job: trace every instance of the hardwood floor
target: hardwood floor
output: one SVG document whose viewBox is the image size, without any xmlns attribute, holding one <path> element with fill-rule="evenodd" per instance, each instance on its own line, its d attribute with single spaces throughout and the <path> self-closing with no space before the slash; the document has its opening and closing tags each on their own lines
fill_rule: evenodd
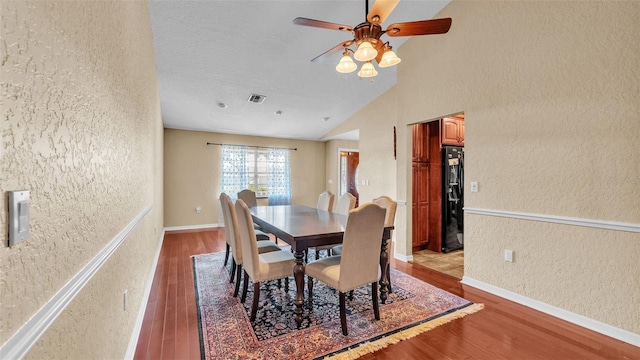
<svg viewBox="0 0 640 360">
<path fill-rule="evenodd" d="M 377 359 L 640 359 L 640 348 L 622 342 L 470 287 L 461 285 L 458 278 L 415 264 L 392 261 L 392 266 L 415 277 L 474 302 L 484 303 L 485 309 L 475 314 L 450 322 L 425 333 L 360 358 L 364 360 Z M 204 253 L 224 251 L 225 245 L 223 229 L 206 229 L 208 230 L 173 232 L 166 234 L 158 263 L 134 359 L 200 359 L 199 337 L 191 256 Z"/>
</svg>

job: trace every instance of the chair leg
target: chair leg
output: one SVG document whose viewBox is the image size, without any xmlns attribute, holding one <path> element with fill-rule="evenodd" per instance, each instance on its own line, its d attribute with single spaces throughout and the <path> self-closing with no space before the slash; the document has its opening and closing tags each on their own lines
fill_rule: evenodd
<svg viewBox="0 0 640 360">
<path fill-rule="evenodd" d="M 346 316 L 345 293 L 341 292 L 339 294 L 340 312 L 341 326 L 343 335 L 348 335 L 346 320 Z"/>
<path fill-rule="evenodd" d="M 315 260 L 319 260 L 319 251 L 320 251 L 317 247 L 315 250 Z"/>
<path fill-rule="evenodd" d="M 380 320 L 379 306 L 378 299 L 378 284 L 375 280 L 371 285 L 372 289 L 372 300 L 373 304 L 374 316 L 376 320 Z"/>
<path fill-rule="evenodd" d="M 249 277 L 245 269 L 244 273 L 243 282 L 243 290 L 241 298 L 241 303 L 243 303 L 245 302 L 248 288 L 248 283 Z"/>
<path fill-rule="evenodd" d="M 225 258 L 224 265 L 226 267 L 228 260 L 230 252 L 230 245 L 228 244 L 226 244 Z"/>
<path fill-rule="evenodd" d="M 260 294 L 260 283 L 255 281 L 254 286 L 254 291 L 252 307 L 250 319 L 250 322 L 254 322 L 256 317 L 257 310 Z"/>
<path fill-rule="evenodd" d="M 236 271 L 237 275 L 234 293 L 233 292 L 233 297 L 237 297 L 239 292 L 240 287 L 241 277 L 242 265 L 236 265 Z"/>
<path fill-rule="evenodd" d="M 387 272 L 386 270 L 388 285 L 388 293 L 393 293 L 392 287 L 391 285 L 390 270 L 390 266 L 388 263 L 387 268 Z"/>
<path fill-rule="evenodd" d="M 313 306 L 313 278 L 310 276 L 308 276 L 308 306 L 309 310 L 312 310 Z"/>
<path fill-rule="evenodd" d="M 354 297 L 354 290 L 351 290 L 349 293 L 349 300 L 352 301 L 353 301 Z"/>
<path fill-rule="evenodd" d="M 285 292 L 287 292 L 288 294 L 289 288 L 289 279 L 287 276 L 285 279 Z"/>
<path fill-rule="evenodd" d="M 232 263 L 230 271 L 231 271 L 231 273 L 229 283 L 233 283 L 235 275 L 236 269 L 236 265 L 235 259 L 232 259 Z"/>
</svg>

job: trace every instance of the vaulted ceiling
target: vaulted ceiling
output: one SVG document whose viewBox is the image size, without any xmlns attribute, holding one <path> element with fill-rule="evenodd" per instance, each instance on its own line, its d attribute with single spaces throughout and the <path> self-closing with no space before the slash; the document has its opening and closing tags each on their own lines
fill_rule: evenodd
<svg viewBox="0 0 640 360">
<path fill-rule="evenodd" d="M 356 73 L 344 74 L 336 72 L 335 67 L 342 54 L 338 52 L 321 62 L 309 61 L 342 42 L 354 38 L 349 32 L 293 25 L 292 20 L 298 16 L 347 25 L 353 27 L 365 20 L 365 0 L 321 1 L 300 0 L 256 1 L 204 1 L 161 1 L 151 0 L 149 4 L 164 127 L 170 128 L 296 139 L 317 140 L 382 94 L 396 83 L 396 67 L 378 69 L 379 75 L 372 80 L 359 78 Z M 422 1 L 402 0 L 382 25 L 433 18 L 450 1 Z M 401 56 L 397 50 L 406 37 L 385 37 Z M 252 93 L 267 96 L 261 104 L 247 101 Z M 337 138 L 355 139 L 358 134 L 353 132 Z"/>
</svg>

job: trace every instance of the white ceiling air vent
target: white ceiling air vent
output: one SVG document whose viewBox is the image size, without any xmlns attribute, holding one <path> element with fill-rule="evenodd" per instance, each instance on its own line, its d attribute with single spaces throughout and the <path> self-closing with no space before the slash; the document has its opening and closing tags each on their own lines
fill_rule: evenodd
<svg viewBox="0 0 640 360">
<path fill-rule="evenodd" d="M 267 96 L 255 94 L 251 94 L 248 99 L 249 102 L 251 102 L 259 104 L 263 103 L 266 97 Z"/>
</svg>

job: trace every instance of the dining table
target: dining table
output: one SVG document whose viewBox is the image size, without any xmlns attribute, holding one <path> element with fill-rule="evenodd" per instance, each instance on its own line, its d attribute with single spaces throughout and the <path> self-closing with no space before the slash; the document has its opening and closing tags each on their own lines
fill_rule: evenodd
<svg viewBox="0 0 640 360">
<path fill-rule="evenodd" d="M 297 327 L 300 327 L 303 319 L 304 291 L 304 282 L 306 253 L 309 248 L 325 245 L 341 244 L 347 222 L 349 216 L 300 205 L 276 205 L 274 206 L 256 206 L 250 208 L 251 213 L 254 223 L 260 226 L 262 230 L 289 244 L 294 254 L 295 262 L 293 273 L 296 285 L 295 311 Z M 380 300 L 384 304 L 388 298 L 389 284 L 386 274 L 389 262 L 388 249 L 388 241 L 394 226 L 385 226 L 380 244 L 381 251 L 380 258 L 381 277 L 379 281 L 380 289 Z"/>
</svg>

